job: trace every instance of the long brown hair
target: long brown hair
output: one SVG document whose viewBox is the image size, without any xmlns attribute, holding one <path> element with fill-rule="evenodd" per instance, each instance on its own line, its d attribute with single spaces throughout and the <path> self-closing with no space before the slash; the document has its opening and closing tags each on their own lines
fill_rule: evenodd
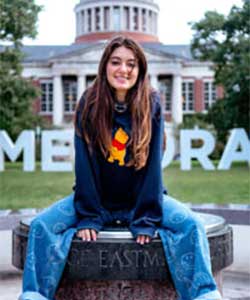
<svg viewBox="0 0 250 300">
<path fill-rule="evenodd" d="M 85 101 L 81 119 L 83 131 L 83 136 L 90 148 L 97 145 L 106 158 L 109 153 L 112 141 L 112 123 L 114 108 L 115 91 L 110 85 L 107 79 L 106 68 L 109 58 L 115 49 L 123 46 L 131 50 L 134 54 L 136 59 L 138 60 L 139 72 L 137 80 L 135 84 L 128 92 L 126 96 L 126 101 L 129 105 L 131 113 L 131 118 L 132 126 L 131 137 L 128 145 L 131 150 L 131 158 L 126 166 L 133 166 L 138 170 L 145 166 L 149 152 L 149 145 L 151 137 L 151 103 L 150 90 L 147 71 L 147 63 L 146 58 L 142 49 L 135 41 L 127 37 L 119 36 L 111 40 L 106 47 L 103 54 L 100 62 L 97 76 L 92 86 L 85 92 Z"/>
</svg>

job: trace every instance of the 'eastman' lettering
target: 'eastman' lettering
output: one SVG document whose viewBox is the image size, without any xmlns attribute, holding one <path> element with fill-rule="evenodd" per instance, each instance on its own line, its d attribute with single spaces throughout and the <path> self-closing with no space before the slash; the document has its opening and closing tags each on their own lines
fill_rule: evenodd
<svg viewBox="0 0 250 300">
<path fill-rule="evenodd" d="M 157 253 L 150 253 L 149 251 L 143 250 L 133 250 L 115 251 L 111 256 L 109 251 L 107 250 L 100 250 L 99 253 L 99 266 L 102 268 L 110 268 L 117 267 L 121 269 L 125 268 L 129 268 L 133 267 L 137 268 L 158 267 L 165 266 L 165 262 L 159 257 Z"/>
<path fill-rule="evenodd" d="M 68 258 L 67 263 L 70 265 L 77 265 L 83 267 L 88 267 L 88 258 L 91 252 L 92 251 L 88 250 L 80 251 L 76 249 L 72 249 L 71 251 L 71 255 Z"/>
</svg>

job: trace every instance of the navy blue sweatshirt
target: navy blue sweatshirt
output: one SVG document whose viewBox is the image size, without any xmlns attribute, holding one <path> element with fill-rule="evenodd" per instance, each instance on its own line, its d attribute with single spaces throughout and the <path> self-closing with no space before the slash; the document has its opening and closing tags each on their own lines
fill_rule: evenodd
<svg viewBox="0 0 250 300">
<path fill-rule="evenodd" d="M 161 110 L 160 99 L 157 93 L 152 93 L 152 136 L 150 144 L 149 155 L 145 167 L 139 170 L 126 166 L 130 155 L 128 144 L 131 132 L 131 117 L 129 109 L 123 113 L 114 112 L 113 121 L 112 144 L 108 158 L 104 158 L 100 151 L 94 150 L 90 153 L 86 141 L 75 132 L 75 172 L 76 178 L 74 203 L 77 212 L 80 216 L 81 220 L 78 225 L 78 229 L 88 228 L 100 231 L 104 225 L 105 215 L 106 211 L 131 211 L 132 216 L 129 227 L 134 237 L 141 235 L 146 235 L 153 237 L 156 229 L 160 224 L 162 216 L 162 206 L 163 190 L 161 164 L 163 145 L 163 118 Z M 84 104 L 84 97 L 82 97 L 79 104 L 76 119 L 76 123 L 79 132 L 83 132 L 80 118 Z"/>
</svg>

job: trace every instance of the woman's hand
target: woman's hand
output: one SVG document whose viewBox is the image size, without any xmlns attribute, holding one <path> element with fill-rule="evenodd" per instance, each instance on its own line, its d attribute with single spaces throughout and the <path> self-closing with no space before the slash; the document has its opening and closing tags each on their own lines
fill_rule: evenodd
<svg viewBox="0 0 250 300">
<path fill-rule="evenodd" d="M 97 239 L 97 232 L 93 229 L 82 229 L 77 232 L 77 237 L 82 238 L 83 241 L 96 241 Z"/>
<path fill-rule="evenodd" d="M 145 235 L 138 235 L 136 239 L 136 242 L 142 245 L 144 245 L 146 242 L 146 244 L 150 242 L 151 238 L 149 236 Z"/>
</svg>

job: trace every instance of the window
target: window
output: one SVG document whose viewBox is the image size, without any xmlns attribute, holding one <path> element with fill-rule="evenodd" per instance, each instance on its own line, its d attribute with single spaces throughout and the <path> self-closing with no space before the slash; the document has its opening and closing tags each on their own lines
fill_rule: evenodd
<svg viewBox="0 0 250 300">
<path fill-rule="evenodd" d="M 80 21 L 79 22 L 79 35 L 80 35 L 85 32 L 86 28 L 85 27 L 85 16 L 84 11 L 80 11 L 82 12 L 79 14 Z"/>
<path fill-rule="evenodd" d="M 92 23 L 91 19 L 92 21 L 91 14 L 91 9 L 88 9 L 87 12 L 87 32 L 91 32 L 91 21 Z"/>
<path fill-rule="evenodd" d="M 96 77 L 96 75 L 87 75 L 86 78 L 86 86 L 87 88 L 91 86 L 93 83 Z"/>
<path fill-rule="evenodd" d="M 100 31 L 101 27 L 100 29 L 100 8 L 95 8 L 95 23 L 96 21 L 95 26 L 96 31 Z"/>
<path fill-rule="evenodd" d="M 171 104 L 172 86 L 172 82 L 170 78 L 159 78 L 159 88 L 160 94 L 163 99 L 164 106 L 164 110 L 169 112 L 170 110 L 171 112 Z"/>
<path fill-rule="evenodd" d="M 133 9 L 134 16 L 133 14 L 133 30 L 138 30 L 139 26 L 139 21 L 138 16 L 139 18 L 138 13 L 138 9 L 139 8 L 135 7 Z"/>
<path fill-rule="evenodd" d="M 124 14 L 125 28 L 127 30 L 129 30 L 130 26 L 129 28 L 130 23 L 129 14 L 129 7 L 124 7 Z"/>
<path fill-rule="evenodd" d="M 63 86 L 64 104 L 64 111 L 66 112 L 70 112 L 70 113 L 75 111 L 76 104 L 77 98 L 77 80 L 76 76 L 64 76 L 63 79 Z"/>
<path fill-rule="evenodd" d="M 193 112 L 194 110 L 194 83 L 189 81 L 187 81 L 182 83 L 182 88 L 183 106 L 183 111 L 186 112 Z"/>
<path fill-rule="evenodd" d="M 214 83 L 215 82 L 209 81 L 205 82 L 204 83 L 204 90 L 203 88 L 204 94 L 204 109 L 207 110 L 209 109 L 216 100 L 216 87 Z"/>
<path fill-rule="evenodd" d="M 53 82 L 48 80 L 49 81 L 42 81 L 41 84 L 41 104 L 40 111 L 43 113 L 51 113 L 53 110 Z"/>
</svg>

